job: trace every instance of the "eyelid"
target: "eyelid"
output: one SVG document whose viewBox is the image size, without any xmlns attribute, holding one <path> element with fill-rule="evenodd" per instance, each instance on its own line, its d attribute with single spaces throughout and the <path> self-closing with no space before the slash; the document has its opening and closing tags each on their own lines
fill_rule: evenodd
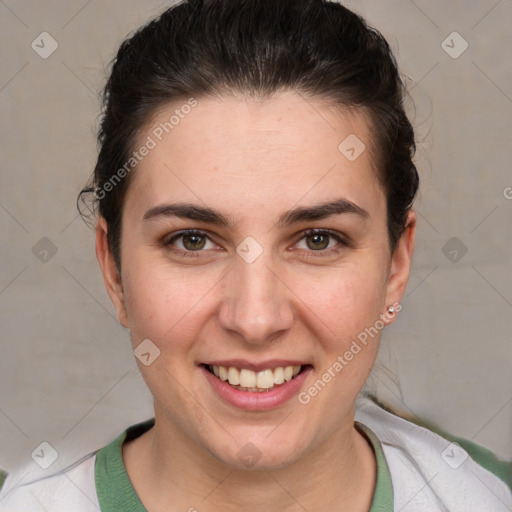
<svg viewBox="0 0 512 512">
<path fill-rule="evenodd" d="M 171 233 L 164 236 L 162 240 L 164 243 L 169 244 L 174 240 L 181 236 L 190 235 L 197 235 L 206 237 L 211 240 L 209 233 L 207 231 L 196 229 L 185 229 L 180 231 Z"/>
<path fill-rule="evenodd" d="M 310 235 L 319 234 L 326 234 L 337 240 L 341 243 L 348 243 L 342 233 L 332 230 L 324 228 L 311 228 L 303 231 L 300 239 Z"/>
</svg>

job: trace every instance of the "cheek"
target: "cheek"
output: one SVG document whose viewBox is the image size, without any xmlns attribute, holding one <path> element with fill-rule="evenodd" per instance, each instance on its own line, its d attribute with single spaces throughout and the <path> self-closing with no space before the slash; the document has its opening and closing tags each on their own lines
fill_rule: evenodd
<svg viewBox="0 0 512 512">
<path fill-rule="evenodd" d="M 303 274 L 297 276 L 296 287 L 297 293 L 311 312 L 310 317 L 318 324 L 324 323 L 325 329 L 325 339 L 330 339 L 334 343 L 342 343 L 375 323 L 382 311 L 386 288 L 383 273 L 374 265 L 361 263 L 348 265 L 335 269 L 331 269 L 323 274 L 316 274 L 309 277 Z"/>
<path fill-rule="evenodd" d="M 129 260 L 125 266 L 127 279 L 124 287 L 126 299 L 129 327 L 134 345 L 144 339 L 149 338 L 161 349 L 172 340 L 173 348 L 179 349 L 180 345 L 185 346 L 201 329 L 201 318 L 205 316 L 206 308 L 211 308 L 211 299 L 215 294 L 215 287 L 223 275 L 215 271 L 192 271 L 174 268 L 169 265 L 146 260 L 141 257 Z"/>
<path fill-rule="evenodd" d="M 225 284 L 235 282 L 230 278 L 223 280 L 229 270 L 225 265 L 214 265 L 179 267 L 140 249 L 124 252 L 123 267 L 123 282 L 129 326 L 133 344 L 136 345 L 145 339 L 151 339 L 161 350 L 172 345 L 173 351 L 188 348 L 199 338 L 207 320 L 219 311 L 226 293 Z M 357 254 L 351 254 L 344 263 L 336 267 L 316 266 L 283 269 L 283 278 L 289 288 L 282 297 L 295 312 L 295 325 L 291 329 L 301 327 L 311 331 L 315 338 L 327 348 L 340 350 L 363 330 L 373 325 L 383 310 L 385 287 L 384 256 L 374 247 L 362 250 Z"/>
</svg>

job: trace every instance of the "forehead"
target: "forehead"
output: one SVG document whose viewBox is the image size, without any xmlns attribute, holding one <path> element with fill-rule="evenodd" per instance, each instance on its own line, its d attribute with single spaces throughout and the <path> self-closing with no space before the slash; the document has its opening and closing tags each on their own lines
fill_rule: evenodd
<svg viewBox="0 0 512 512">
<path fill-rule="evenodd" d="M 359 111 L 345 112 L 334 109 L 316 98 L 305 98 L 293 92 L 264 101 L 248 98 L 222 97 L 197 98 L 193 107 L 185 100 L 160 109 L 141 133 L 136 147 L 146 145 L 151 148 L 137 165 L 125 204 L 130 202 L 132 211 L 177 199 L 198 202 L 221 208 L 251 211 L 249 207 L 266 208 L 323 202 L 343 196 L 370 210 L 383 205 L 383 194 L 372 166 L 371 152 L 372 142 L 366 115 Z"/>
</svg>

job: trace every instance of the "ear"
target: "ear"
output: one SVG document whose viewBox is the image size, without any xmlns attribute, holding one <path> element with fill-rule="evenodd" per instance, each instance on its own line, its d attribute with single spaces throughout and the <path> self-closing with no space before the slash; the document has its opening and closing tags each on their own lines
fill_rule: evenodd
<svg viewBox="0 0 512 512">
<path fill-rule="evenodd" d="M 396 318 L 397 314 L 402 308 L 400 303 L 406 289 L 409 277 L 414 248 L 416 229 L 416 214 L 411 210 L 408 214 L 406 222 L 406 227 L 391 257 L 390 272 L 387 285 L 386 302 L 386 309 L 384 316 L 388 325 L 392 323 Z M 386 311 L 390 305 L 394 307 L 394 312 L 390 313 Z"/>
<path fill-rule="evenodd" d="M 124 327 L 128 327 L 128 323 L 123 288 L 120 275 L 119 275 L 115 261 L 109 247 L 107 237 L 108 228 L 105 219 L 100 217 L 96 226 L 96 254 L 103 276 L 105 285 L 108 293 L 116 309 L 119 321 Z"/>
</svg>

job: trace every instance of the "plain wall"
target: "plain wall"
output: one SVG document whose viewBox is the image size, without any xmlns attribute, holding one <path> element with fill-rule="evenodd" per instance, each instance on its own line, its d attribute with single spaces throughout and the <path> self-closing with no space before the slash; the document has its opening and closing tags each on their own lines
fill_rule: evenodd
<svg viewBox="0 0 512 512">
<path fill-rule="evenodd" d="M 42 441 L 48 441 L 62 456 L 53 468 L 105 444 L 129 425 L 152 416 L 151 399 L 136 368 L 127 331 L 120 326 L 104 287 L 94 251 L 94 234 L 77 215 L 75 197 L 92 172 L 96 155 L 95 134 L 99 112 L 98 93 L 105 82 L 105 69 L 126 35 L 165 8 L 166 3 L 146 0 L 66 1 L 6 0 L 0 4 L 0 89 L 1 129 L 0 220 L 1 231 L 0 310 L 2 352 L 0 359 L 0 466 L 8 470 L 25 463 L 35 475 L 38 469 L 29 456 Z M 511 1 L 376 0 L 346 3 L 389 37 L 414 101 L 407 104 L 417 131 L 418 145 L 417 163 L 421 178 L 421 190 L 416 206 L 419 219 L 416 252 L 409 286 L 398 321 L 384 332 L 381 359 L 388 371 L 379 370 L 373 380 L 379 395 L 406 412 L 414 412 L 455 434 L 477 442 L 508 458 L 512 456 L 512 399 L 510 334 L 512 327 L 512 143 L 512 69 L 510 62 L 512 7 Z M 45 30 L 59 43 L 56 51 L 44 60 L 30 45 Z M 441 44 L 455 30 L 470 44 L 463 54 L 453 59 Z M 40 261 L 32 251 L 40 247 L 58 250 L 47 262 Z M 462 39 L 452 36 L 446 40 L 452 54 L 462 48 Z"/>
</svg>

